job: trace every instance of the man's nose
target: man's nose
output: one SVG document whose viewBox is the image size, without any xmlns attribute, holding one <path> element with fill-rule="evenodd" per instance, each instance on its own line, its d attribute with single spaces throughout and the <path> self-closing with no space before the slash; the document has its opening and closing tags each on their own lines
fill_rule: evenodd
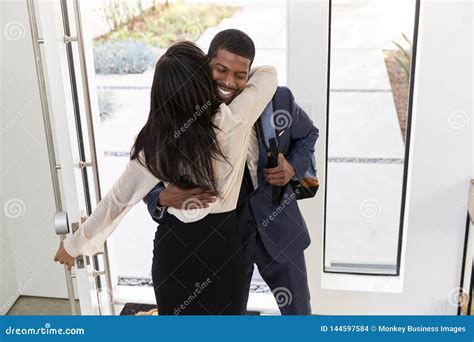
<svg viewBox="0 0 474 342">
<path fill-rule="evenodd" d="M 233 80 L 232 76 L 227 76 L 224 81 L 224 85 L 229 88 L 232 88 L 233 84 Z"/>
</svg>

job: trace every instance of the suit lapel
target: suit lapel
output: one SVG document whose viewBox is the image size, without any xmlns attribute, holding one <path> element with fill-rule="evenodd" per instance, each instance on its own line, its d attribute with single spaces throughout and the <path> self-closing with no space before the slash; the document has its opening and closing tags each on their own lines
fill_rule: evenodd
<svg viewBox="0 0 474 342">
<path fill-rule="evenodd" d="M 256 123 L 255 128 L 257 133 L 257 137 L 259 149 L 259 155 L 257 173 L 258 179 L 258 183 L 261 184 L 264 180 L 263 168 L 265 168 L 267 164 L 268 159 L 267 152 L 267 148 L 265 139 L 260 132 L 257 126 L 258 123 L 261 122 L 262 118 L 269 121 L 272 116 L 271 112 L 274 111 L 273 106 L 273 100 L 272 98 L 271 107 L 266 108 Z"/>
</svg>

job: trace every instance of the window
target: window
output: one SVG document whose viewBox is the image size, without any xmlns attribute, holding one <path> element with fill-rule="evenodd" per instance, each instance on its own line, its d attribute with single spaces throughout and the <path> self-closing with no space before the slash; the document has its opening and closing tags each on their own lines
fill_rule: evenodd
<svg viewBox="0 0 474 342">
<path fill-rule="evenodd" d="M 419 2 L 415 0 L 361 1 L 336 1 L 331 1 L 330 27 L 328 116 L 327 139 L 327 173 L 324 249 L 324 272 L 340 273 L 398 275 L 402 232 L 402 221 L 405 199 L 410 121 L 410 96 L 413 82 L 411 61 L 416 50 L 416 32 Z"/>
</svg>

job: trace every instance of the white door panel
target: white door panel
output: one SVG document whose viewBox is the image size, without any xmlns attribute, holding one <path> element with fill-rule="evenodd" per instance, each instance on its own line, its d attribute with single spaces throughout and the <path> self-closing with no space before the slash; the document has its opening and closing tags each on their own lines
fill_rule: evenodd
<svg viewBox="0 0 474 342">
<path fill-rule="evenodd" d="M 96 110 L 97 104 L 90 101 L 91 95 L 88 91 L 90 81 L 87 77 L 87 65 L 83 62 L 78 40 L 74 19 L 79 17 L 75 11 L 81 7 L 75 2 L 60 2 L 40 1 L 37 5 L 44 42 L 44 60 L 48 83 L 48 98 L 51 109 L 51 116 L 54 126 L 55 147 L 57 146 L 62 199 L 71 224 L 79 222 L 82 211 L 88 211 L 88 207 L 92 209 L 95 203 L 100 197 L 99 183 L 93 170 L 88 167 L 82 170 L 80 166 L 83 162 L 89 165 L 95 153 L 93 134 L 93 125 L 91 111 Z M 79 257 L 74 271 L 77 295 L 80 301 L 81 311 L 83 315 L 111 313 L 111 307 L 108 303 L 112 296 L 104 267 L 107 263 L 107 254 L 99 253 L 99 255 L 91 258 L 87 257 Z M 65 27 L 66 17 L 70 22 L 71 34 L 71 42 L 65 42 Z M 101 295 L 99 301 L 99 291 L 106 295 Z M 69 55 L 66 47 L 70 45 Z M 102 274 L 98 280 L 97 274 Z"/>
</svg>

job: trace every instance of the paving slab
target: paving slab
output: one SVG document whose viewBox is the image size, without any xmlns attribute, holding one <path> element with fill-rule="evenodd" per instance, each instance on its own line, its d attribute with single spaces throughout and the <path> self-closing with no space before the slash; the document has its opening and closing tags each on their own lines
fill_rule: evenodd
<svg viewBox="0 0 474 342">
<path fill-rule="evenodd" d="M 364 92 L 332 92 L 330 96 L 329 135 L 329 157 L 351 157 L 374 158 L 404 158 L 404 146 L 394 105 L 392 94 L 383 92 L 368 93 Z"/>
<path fill-rule="evenodd" d="M 285 49 L 286 45 L 286 18 L 287 14 L 286 5 L 286 1 L 279 0 L 268 3 L 261 3 L 263 2 L 250 3 L 237 12 L 233 17 L 224 19 L 217 27 L 210 28 L 204 32 L 196 43 L 206 49 L 207 49 L 213 37 L 219 32 L 226 29 L 233 28 L 239 29 L 247 33 L 252 39 L 257 49 L 274 48 Z"/>
<path fill-rule="evenodd" d="M 353 90 L 357 91 L 364 90 L 378 91 L 382 90 L 387 91 L 391 91 L 391 87 L 390 82 L 385 64 L 384 57 L 382 50 L 364 50 L 352 49 L 348 50 L 342 49 L 331 49 L 330 90 Z"/>
<path fill-rule="evenodd" d="M 361 0 L 352 0 L 333 7 L 332 14 L 332 47 L 339 49 L 396 49 L 393 44 L 393 40 L 404 44 L 401 32 L 406 33 L 410 38 L 413 34 L 415 7 L 415 0 L 402 0 L 398 1 L 384 0 L 369 1 Z"/>
<path fill-rule="evenodd" d="M 395 263 L 398 243 L 403 174 L 403 164 L 397 164 L 330 163 L 328 167 L 327 190 L 326 249 L 327 260 L 351 262 L 372 263 Z"/>
</svg>

